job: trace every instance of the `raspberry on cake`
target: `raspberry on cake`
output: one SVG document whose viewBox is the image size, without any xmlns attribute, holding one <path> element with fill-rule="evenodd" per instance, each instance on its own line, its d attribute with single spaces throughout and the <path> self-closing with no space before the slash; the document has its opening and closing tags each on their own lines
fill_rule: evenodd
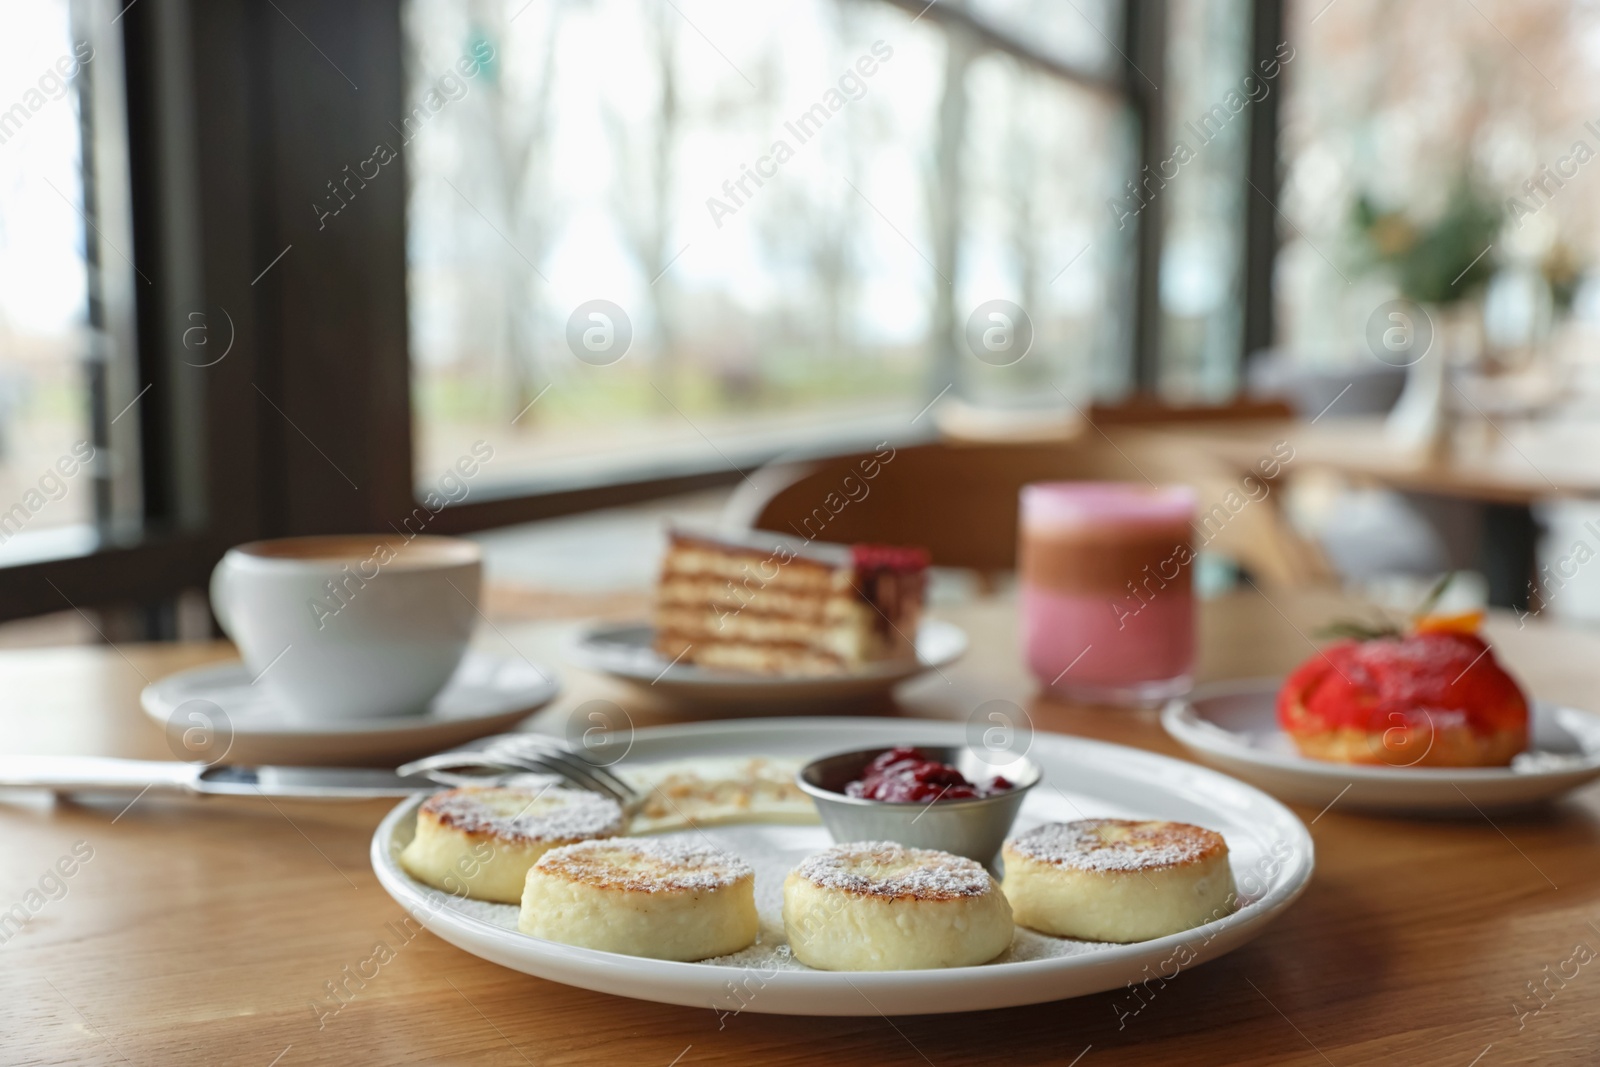
<svg viewBox="0 0 1600 1067">
<path fill-rule="evenodd" d="M 1384 634 L 1365 639 L 1338 641 L 1307 660 L 1290 675 L 1277 696 L 1278 722 L 1306 757 L 1344 763 L 1397 766 L 1453 767 L 1506 765 L 1527 746 L 1528 702 L 1514 679 L 1499 665 L 1488 645 L 1474 632 L 1480 615 L 1422 618 L 1408 635 Z"/>
<path fill-rule="evenodd" d="M 710 667 L 766 674 L 809 676 L 845 673 L 876 662 L 916 660 L 915 637 L 922 610 L 929 557 L 923 549 L 888 546 L 820 544 L 753 534 L 737 541 L 672 531 L 657 590 L 655 610 L 655 650 L 666 659 Z"/>
</svg>

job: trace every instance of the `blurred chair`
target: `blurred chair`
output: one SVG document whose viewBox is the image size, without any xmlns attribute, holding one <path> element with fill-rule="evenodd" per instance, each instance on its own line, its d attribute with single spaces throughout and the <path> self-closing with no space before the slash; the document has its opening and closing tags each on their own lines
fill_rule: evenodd
<svg viewBox="0 0 1600 1067">
<path fill-rule="evenodd" d="M 947 441 L 901 448 L 877 460 L 875 477 L 867 478 L 874 457 L 866 453 L 813 461 L 774 464 L 755 473 L 730 501 L 723 520 L 730 527 L 769 530 L 809 540 L 912 544 L 927 547 L 936 565 L 974 570 L 989 584 L 995 575 L 1016 568 L 1019 490 L 1028 482 L 1057 480 L 1109 480 L 1189 484 L 1196 490 L 1202 513 L 1232 490 L 1242 491 L 1240 474 L 1188 449 L 1176 448 L 1156 435 L 1118 430 L 1115 441 L 1097 425 L 1070 442 L 979 444 Z M 1205 547 L 1234 560 L 1248 573 L 1272 585 L 1302 585 L 1327 580 L 1328 570 L 1315 550 L 1297 537 L 1276 506 L 1276 490 L 1238 510 Z"/>
<path fill-rule="evenodd" d="M 778 463 L 762 469 L 728 502 L 728 524 L 779 532 L 809 540 L 911 544 L 927 547 L 936 565 L 963 568 L 990 575 L 1015 567 L 1018 530 L 1018 491 L 1029 481 L 1140 477 L 1130 464 L 1106 466 L 1095 449 L 1076 446 L 1022 444 L 965 445 L 940 442 L 889 450 L 797 463 Z"/>
</svg>

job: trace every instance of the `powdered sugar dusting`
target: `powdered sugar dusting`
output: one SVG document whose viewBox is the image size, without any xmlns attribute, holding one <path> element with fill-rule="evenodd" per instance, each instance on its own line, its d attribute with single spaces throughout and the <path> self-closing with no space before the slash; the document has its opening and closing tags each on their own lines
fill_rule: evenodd
<svg viewBox="0 0 1600 1067">
<path fill-rule="evenodd" d="M 754 995 L 764 999 L 773 994 L 761 991 L 781 972 L 811 972 L 794 957 L 786 942 L 782 913 L 784 878 L 808 857 L 833 844 L 822 826 L 735 824 L 715 826 L 704 831 L 682 831 L 654 840 L 703 841 L 708 837 L 749 862 L 755 871 L 755 895 L 762 928 L 756 942 L 738 953 L 705 961 L 701 965 L 722 967 L 728 974 L 728 990 L 720 1007 L 736 1011 Z M 418 883 L 401 873 L 433 910 L 441 910 L 489 924 L 513 938 L 526 936 L 518 932 L 519 906 L 467 899 Z M 983 968 L 1034 959 L 1080 957 L 1103 952 L 1120 946 L 1053 937 L 1018 927 L 1011 949 Z M 409 837 L 399 832 L 391 846 L 394 853 L 402 849 Z M 1238 871 L 1244 871 L 1256 854 L 1246 847 Z"/>
<path fill-rule="evenodd" d="M 601 888 L 638 892 L 705 891 L 720 889 L 754 877 L 753 867 L 733 854 L 700 841 L 660 838 L 620 838 L 588 841 L 555 849 L 541 857 L 534 869 Z"/>
<path fill-rule="evenodd" d="M 910 848 L 891 842 L 862 842 L 839 845 L 806 858 L 795 870 L 798 875 L 823 888 L 844 890 L 866 895 L 890 897 L 912 897 L 924 900 L 946 900 L 980 895 L 991 890 L 994 884 L 987 871 L 975 861 L 938 851 Z"/>
<path fill-rule="evenodd" d="M 488 834 L 518 842 L 574 842 L 617 834 L 622 831 L 623 813 L 616 801 L 592 792 L 550 786 L 542 788 L 462 788 L 433 795 L 422 806 L 421 812 L 434 816 L 441 824 L 467 833 Z"/>
<path fill-rule="evenodd" d="M 1143 871 L 1192 863 L 1227 850 L 1222 837 L 1213 831 L 1183 823 L 1113 819 L 1090 819 L 1041 825 L 1007 843 L 1007 849 L 1034 860 L 1088 871 L 1107 872 Z"/>
</svg>

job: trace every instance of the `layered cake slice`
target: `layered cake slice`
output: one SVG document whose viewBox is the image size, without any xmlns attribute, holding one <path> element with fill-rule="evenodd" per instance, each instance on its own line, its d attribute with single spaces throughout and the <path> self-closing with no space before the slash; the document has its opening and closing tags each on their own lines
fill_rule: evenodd
<svg viewBox="0 0 1600 1067">
<path fill-rule="evenodd" d="M 915 638 L 923 604 L 929 555 L 923 549 L 873 545 L 843 546 L 751 534 L 736 541 L 671 530 L 655 605 L 655 650 L 669 660 L 753 673 L 806 676 L 846 673 L 879 662 L 916 660 Z"/>
</svg>

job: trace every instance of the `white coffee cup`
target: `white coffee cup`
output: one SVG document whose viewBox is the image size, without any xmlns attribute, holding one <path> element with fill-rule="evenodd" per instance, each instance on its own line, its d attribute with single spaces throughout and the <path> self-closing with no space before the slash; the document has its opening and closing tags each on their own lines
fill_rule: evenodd
<svg viewBox="0 0 1600 1067">
<path fill-rule="evenodd" d="M 212 573 L 210 595 L 214 613 L 239 650 L 255 684 L 265 687 L 285 711 L 303 720 L 360 719 L 423 713 L 460 663 L 477 619 L 481 580 L 481 550 L 471 541 L 435 536 L 339 535 L 258 541 L 229 549 Z"/>
</svg>

